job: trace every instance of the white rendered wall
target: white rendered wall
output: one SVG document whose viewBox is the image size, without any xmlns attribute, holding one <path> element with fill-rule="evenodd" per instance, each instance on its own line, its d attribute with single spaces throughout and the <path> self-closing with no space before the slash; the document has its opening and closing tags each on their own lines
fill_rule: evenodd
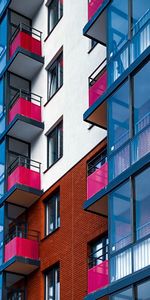
<svg viewBox="0 0 150 300">
<path fill-rule="evenodd" d="M 62 87 L 58 92 L 45 107 L 43 105 L 42 113 L 45 126 L 44 132 L 32 143 L 32 158 L 42 163 L 42 187 L 45 191 L 53 184 L 100 142 L 106 135 L 106 131 L 95 127 L 88 131 L 90 125 L 83 121 L 83 114 L 88 107 L 88 77 L 105 57 L 105 47 L 98 45 L 88 55 L 89 45 L 89 41 L 82 33 L 84 25 L 87 23 L 87 0 L 64 0 L 64 12 L 63 17 L 53 31 L 47 40 L 43 44 L 43 56 L 45 56 L 45 65 L 36 77 L 32 83 L 32 91 L 42 96 L 43 98 L 43 104 L 47 102 L 47 72 L 45 68 L 53 58 L 60 48 L 63 46 L 64 62 L 64 83 Z M 45 134 L 63 114 L 63 157 L 44 174 L 43 173 L 47 168 L 47 139 Z M 47 35 L 47 8 L 44 3 L 33 21 L 33 26 L 43 32 L 43 42 Z"/>
</svg>

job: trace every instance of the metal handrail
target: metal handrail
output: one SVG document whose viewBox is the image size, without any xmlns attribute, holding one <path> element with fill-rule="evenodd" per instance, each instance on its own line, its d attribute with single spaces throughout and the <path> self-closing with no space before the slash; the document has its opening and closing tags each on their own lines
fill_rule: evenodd
<svg viewBox="0 0 150 300">
<path fill-rule="evenodd" d="M 103 73 L 106 68 L 107 62 L 107 58 L 105 58 L 100 64 L 92 73 L 89 77 L 89 87 L 92 86 L 96 81 L 97 83 L 97 78 Z"/>
<path fill-rule="evenodd" d="M 30 169 L 32 167 L 36 169 L 37 169 L 37 170 L 40 174 L 41 170 L 41 163 L 31 159 L 30 158 L 19 155 L 17 157 L 11 164 L 8 168 L 7 171 L 8 175 L 10 175 L 14 170 L 15 169 L 19 166 L 25 166 L 25 167 Z"/>
<path fill-rule="evenodd" d="M 88 258 L 88 264 L 90 269 L 92 264 L 92 266 L 94 266 L 98 263 L 96 262 L 99 261 L 101 262 L 106 260 L 106 256 L 108 256 L 108 249 L 109 245 L 107 244 L 105 245 L 94 252 L 91 253 Z M 100 251 L 102 250 L 103 252 L 103 254 L 97 257 L 94 257 L 94 255 Z"/>
<path fill-rule="evenodd" d="M 19 24 L 16 28 L 16 29 L 10 38 L 10 39 L 9 43 L 11 44 L 19 32 L 24 31 L 35 36 L 39 38 L 40 42 L 42 38 L 42 32 L 36 29 L 31 26 L 27 25 L 23 23 L 19 23 Z"/>
<path fill-rule="evenodd" d="M 24 96 L 26 96 L 26 100 L 31 102 L 34 101 L 35 101 L 40 104 L 41 107 L 42 97 L 34 93 L 32 93 L 23 89 L 16 89 L 17 91 L 15 95 L 13 97 L 8 105 L 8 107 L 9 111 L 18 99 L 20 97 L 24 98 Z M 34 98 L 36 97 L 39 99 Z"/>
<path fill-rule="evenodd" d="M 34 240 L 39 242 L 40 238 L 40 234 L 39 231 L 33 230 L 29 230 L 25 228 L 28 225 L 25 223 L 23 224 L 18 224 L 11 227 L 13 228 L 9 228 L 9 232 L 5 235 L 5 244 L 6 244 L 16 237 L 18 237 L 30 240 Z"/>
<path fill-rule="evenodd" d="M 94 163 L 92 164 L 92 162 L 96 160 L 99 156 L 101 156 L 105 153 L 106 153 L 103 157 L 96 161 L 98 162 L 95 164 L 101 163 L 104 159 L 106 163 L 107 161 L 107 152 L 106 147 L 102 152 L 98 153 L 94 158 L 89 161 L 88 160 L 88 164 L 92 165 L 91 166 L 92 167 L 88 168 L 88 173 L 89 173 L 91 169 L 95 168 L 96 169 L 100 169 L 96 167 Z"/>
</svg>

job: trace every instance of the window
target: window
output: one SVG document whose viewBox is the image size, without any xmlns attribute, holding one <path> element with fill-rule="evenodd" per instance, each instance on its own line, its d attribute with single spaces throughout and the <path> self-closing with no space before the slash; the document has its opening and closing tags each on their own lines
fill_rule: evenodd
<svg viewBox="0 0 150 300">
<path fill-rule="evenodd" d="M 46 235 L 50 234 L 52 232 L 60 226 L 60 197 L 59 192 L 56 192 L 51 198 L 47 200 L 46 205 Z"/>
<path fill-rule="evenodd" d="M 46 300 L 60 300 L 60 270 L 59 266 L 55 266 L 47 272 L 45 277 L 46 281 L 45 287 L 46 289 L 45 293 L 46 295 Z"/>
<path fill-rule="evenodd" d="M 110 232 L 111 240 L 110 238 L 111 247 L 111 251 L 116 251 L 126 246 L 132 242 L 132 232 L 131 205 L 131 190 L 130 183 L 128 180 L 128 182 L 122 185 L 111 193 L 110 192 L 109 199 L 111 208 L 110 209 L 111 214 L 110 219 L 111 226 L 110 227 Z"/>
<path fill-rule="evenodd" d="M 47 138 L 48 142 L 48 167 L 52 166 L 53 164 L 57 162 L 57 160 L 61 158 L 63 154 L 63 121 L 62 121 L 48 134 Z"/>
<path fill-rule="evenodd" d="M 50 33 L 57 24 L 59 20 L 60 20 L 63 15 L 63 0 L 52 0 L 49 5 L 48 10 L 48 33 Z"/>
<path fill-rule="evenodd" d="M 116 294 L 111 297 L 111 300 L 121 300 L 122 299 L 131 300 L 135 299 L 133 297 L 133 293 L 132 288 L 130 288 L 128 289 L 123 291 Z"/>
<path fill-rule="evenodd" d="M 89 264 L 89 268 L 93 268 L 95 266 L 100 264 L 104 261 L 108 260 L 108 236 L 101 238 L 96 241 L 91 243 L 90 247 Z"/>
<path fill-rule="evenodd" d="M 139 175 L 135 177 L 135 200 L 136 206 L 135 204 L 136 210 L 136 235 L 137 239 L 140 239 L 144 237 L 150 233 L 150 216 L 149 212 L 150 212 L 149 192 L 149 185 L 150 171 L 150 167 L 143 172 L 139 174 Z"/>
<path fill-rule="evenodd" d="M 52 97 L 59 89 L 63 84 L 63 55 L 61 54 L 50 67 L 48 71 L 48 99 L 49 101 Z"/>
</svg>

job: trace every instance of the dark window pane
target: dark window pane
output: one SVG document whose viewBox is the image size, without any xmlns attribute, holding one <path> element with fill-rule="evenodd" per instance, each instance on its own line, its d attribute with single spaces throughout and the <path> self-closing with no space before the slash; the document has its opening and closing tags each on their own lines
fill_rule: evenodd
<svg viewBox="0 0 150 300">
<path fill-rule="evenodd" d="M 137 176 L 135 178 L 135 189 L 136 209 L 136 225 L 137 239 L 139 239 L 149 234 L 150 232 L 150 213 L 149 215 L 150 209 L 150 203 L 149 199 L 150 195 L 149 189 L 150 175 L 150 167 L 143 172 Z"/>
<path fill-rule="evenodd" d="M 110 237 L 111 251 L 116 251 L 122 248 L 123 248 L 132 242 L 131 223 L 132 225 L 131 216 L 131 194 L 130 190 L 131 190 L 129 181 L 128 183 L 123 184 L 109 195 L 110 211 Z"/>
<path fill-rule="evenodd" d="M 63 13 L 63 1 L 61 0 L 52 0 L 49 6 L 48 11 L 48 32 L 50 33 L 56 25 L 61 17 L 62 17 Z"/>
<path fill-rule="evenodd" d="M 63 153 L 63 122 L 61 122 L 48 136 L 48 167 L 55 163 L 58 159 L 62 157 Z"/>
<path fill-rule="evenodd" d="M 59 271 L 60 273 L 59 266 L 57 268 L 57 266 L 55 267 L 49 271 L 46 275 L 46 300 L 60 300 L 60 278 Z"/>
<path fill-rule="evenodd" d="M 57 193 L 51 197 L 46 203 L 46 235 L 50 234 L 52 232 L 57 228 L 60 226 L 60 200 L 59 193 Z"/>
<path fill-rule="evenodd" d="M 50 99 L 57 91 L 63 84 L 63 56 L 62 53 L 52 65 L 48 71 L 48 99 Z"/>
</svg>

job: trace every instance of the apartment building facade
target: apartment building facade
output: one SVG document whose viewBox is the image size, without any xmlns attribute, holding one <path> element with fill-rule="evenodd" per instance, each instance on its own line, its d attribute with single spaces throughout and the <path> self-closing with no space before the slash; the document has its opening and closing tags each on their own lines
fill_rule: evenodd
<svg viewBox="0 0 150 300">
<path fill-rule="evenodd" d="M 98 250 L 100 237 L 107 243 L 107 220 L 105 216 L 89 215 L 83 209 L 84 201 L 91 192 L 90 182 L 94 172 L 102 165 L 106 174 L 107 167 L 106 148 L 106 130 L 87 124 L 83 121 L 83 114 L 88 107 L 89 92 L 88 77 L 97 66 L 97 61 L 105 59 L 106 53 L 105 46 L 96 44 L 83 37 L 82 30 L 88 18 L 88 10 L 87 1 L 53 0 L 44 1 L 40 0 L 0 0 L 0 7 L 0 299 L 16 300 L 35 299 L 57 300 L 62 299 L 82 299 L 88 294 L 88 268 L 91 264 L 91 253 Z"/>
<path fill-rule="evenodd" d="M 93 39 L 98 43 L 105 45 L 107 50 L 106 61 L 102 63 L 99 61 L 98 66 L 89 78 L 90 82 L 89 88 L 90 92 L 89 107 L 84 114 L 84 120 L 99 127 L 107 129 L 107 167 L 101 166 L 93 173 L 90 184 L 92 190 L 84 204 L 84 210 L 108 217 L 108 243 L 103 243 L 96 253 L 91 256 L 92 263 L 88 272 L 88 294 L 85 299 L 101 299 L 105 300 L 134 299 L 142 300 L 150 298 L 150 232 L 149 227 L 150 217 L 149 190 L 150 166 L 150 101 L 149 97 L 150 91 L 149 79 L 150 69 L 150 1 L 127 0 L 123 1 L 115 0 L 108 0 L 96 1 L 89 1 L 89 19 L 83 30 L 83 34 L 87 37 Z"/>
</svg>

